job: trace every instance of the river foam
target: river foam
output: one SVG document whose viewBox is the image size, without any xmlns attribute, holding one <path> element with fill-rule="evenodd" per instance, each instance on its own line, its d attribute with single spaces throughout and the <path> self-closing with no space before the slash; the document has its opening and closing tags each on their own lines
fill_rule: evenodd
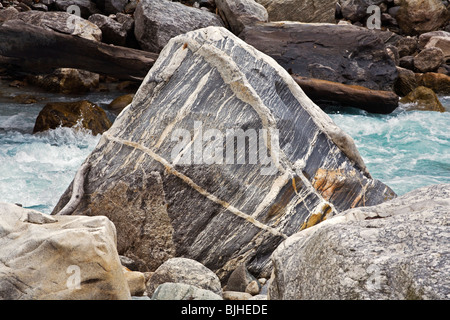
<svg viewBox="0 0 450 320">
<path fill-rule="evenodd" d="M 390 115 L 377 115 L 354 109 L 346 109 L 344 113 L 335 109 L 327 110 L 335 123 L 352 136 L 372 176 L 390 186 L 396 193 L 400 195 L 422 186 L 450 182 L 450 97 L 441 97 L 440 99 L 448 111 L 444 113 L 417 111 L 407 111 L 401 106 Z"/>
<path fill-rule="evenodd" d="M 10 96 L 17 95 L 17 89 L 3 88 L 4 98 L 0 97 L 0 201 L 4 202 L 19 203 L 28 208 L 33 208 L 49 214 L 62 194 L 70 184 L 77 170 L 99 141 L 101 135 L 93 136 L 89 132 L 64 128 L 60 128 L 33 135 L 32 132 L 36 117 L 47 101 L 69 101 L 87 99 L 100 105 L 108 103 L 121 94 L 115 93 L 68 97 L 63 95 L 20 91 L 19 94 L 32 94 L 46 100 L 39 103 L 25 105 L 11 102 Z M 355 109 L 330 109 L 325 110 L 335 122 L 339 126 L 353 138 L 372 176 L 390 186 L 396 193 L 400 195 L 419 187 L 439 183 L 450 183 L 450 112 L 445 113 L 416 111 L 406 111 L 401 106 L 390 115 L 378 115 Z M 444 106 L 450 111 L 450 96 L 439 98 Z"/>
</svg>

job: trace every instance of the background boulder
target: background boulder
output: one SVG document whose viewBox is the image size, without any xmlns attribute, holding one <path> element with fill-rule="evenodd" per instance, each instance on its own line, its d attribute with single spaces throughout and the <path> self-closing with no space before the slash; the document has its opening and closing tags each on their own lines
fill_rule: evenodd
<svg viewBox="0 0 450 320">
<path fill-rule="evenodd" d="M 397 75 L 395 63 L 387 53 L 384 44 L 376 34 L 367 29 L 350 25 L 318 24 L 308 24 L 288 22 L 260 23 L 256 25 L 246 27 L 240 36 L 244 41 L 270 56 L 291 73 L 304 77 L 320 79 L 347 84 L 363 86 L 370 89 L 391 91 Z"/>
</svg>

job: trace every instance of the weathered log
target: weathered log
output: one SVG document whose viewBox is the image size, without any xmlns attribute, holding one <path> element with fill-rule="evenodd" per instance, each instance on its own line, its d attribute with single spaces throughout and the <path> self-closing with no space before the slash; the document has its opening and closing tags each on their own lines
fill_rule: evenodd
<svg viewBox="0 0 450 320">
<path fill-rule="evenodd" d="M 359 108 L 372 113 L 388 114 L 395 110 L 398 106 L 399 98 L 394 92 L 389 91 L 373 90 L 360 86 L 343 84 L 325 80 L 307 78 L 295 75 L 291 75 L 294 79 L 308 96 L 312 100 L 319 105 L 339 105 Z"/>
<path fill-rule="evenodd" d="M 28 72 L 45 73 L 50 72 L 54 69 L 63 67 L 80 69 L 111 76 L 121 79 L 143 79 L 157 58 L 157 54 L 139 50 L 106 44 L 70 35 L 47 30 L 16 20 L 10 20 L 0 25 L 0 56 L 3 56 L 3 62 L 7 62 Z"/>
</svg>

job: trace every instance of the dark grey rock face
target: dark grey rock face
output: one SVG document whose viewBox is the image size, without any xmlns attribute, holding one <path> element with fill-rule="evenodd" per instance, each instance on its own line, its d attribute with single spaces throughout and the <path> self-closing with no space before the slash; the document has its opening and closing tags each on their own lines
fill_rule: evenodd
<svg viewBox="0 0 450 320">
<path fill-rule="evenodd" d="M 275 59 L 278 63 L 291 73 L 305 77 L 332 81 L 347 84 L 364 86 L 370 89 L 391 91 L 397 75 L 395 63 L 388 54 L 384 44 L 375 32 L 367 29 L 350 25 L 320 24 L 309 24 L 290 22 L 275 22 L 271 23 L 259 23 L 255 25 L 246 27 L 239 36 L 245 41 L 259 50 Z"/>
<path fill-rule="evenodd" d="M 222 27 L 208 27 L 173 38 L 164 49 L 143 82 L 130 105 L 124 109 L 87 160 L 92 165 L 85 181 L 85 194 L 74 214 L 106 215 L 116 224 L 118 237 L 118 251 L 152 270 L 172 256 L 183 257 L 197 260 L 217 274 L 223 283 L 234 269 L 244 263 L 252 274 L 258 277 L 268 277 L 271 269 L 270 254 L 289 235 L 352 207 L 377 204 L 396 196 L 390 188 L 371 177 L 351 138 L 335 125 L 329 117 L 305 95 L 289 74 L 271 58 L 253 48 Z M 70 198 L 70 186 L 53 211 L 58 212 Z"/>
</svg>

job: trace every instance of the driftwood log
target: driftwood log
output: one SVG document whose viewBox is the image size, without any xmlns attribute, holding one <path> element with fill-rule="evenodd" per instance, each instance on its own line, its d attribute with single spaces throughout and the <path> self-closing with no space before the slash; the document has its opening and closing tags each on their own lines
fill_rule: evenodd
<svg viewBox="0 0 450 320">
<path fill-rule="evenodd" d="M 28 24 L 18 20 L 11 20 L 0 25 L 0 61 L 9 63 L 27 72 L 47 73 L 59 68 L 76 68 L 111 76 L 125 80 L 142 80 L 148 72 L 158 56 L 154 53 L 123 47 L 111 45 L 66 34 L 48 30 Z"/>
<path fill-rule="evenodd" d="M 399 98 L 394 92 L 390 91 L 373 90 L 360 86 L 354 85 L 350 85 L 324 80 L 301 77 L 302 76 L 292 75 L 293 78 L 300 86 L 310 99 L 320 106 L 325 105 L 333 105 L 354 107 L 365 110 L 371 113 L 375 113 L 388 114 L 395 110 L 398 106 Z"/>
</svg>

